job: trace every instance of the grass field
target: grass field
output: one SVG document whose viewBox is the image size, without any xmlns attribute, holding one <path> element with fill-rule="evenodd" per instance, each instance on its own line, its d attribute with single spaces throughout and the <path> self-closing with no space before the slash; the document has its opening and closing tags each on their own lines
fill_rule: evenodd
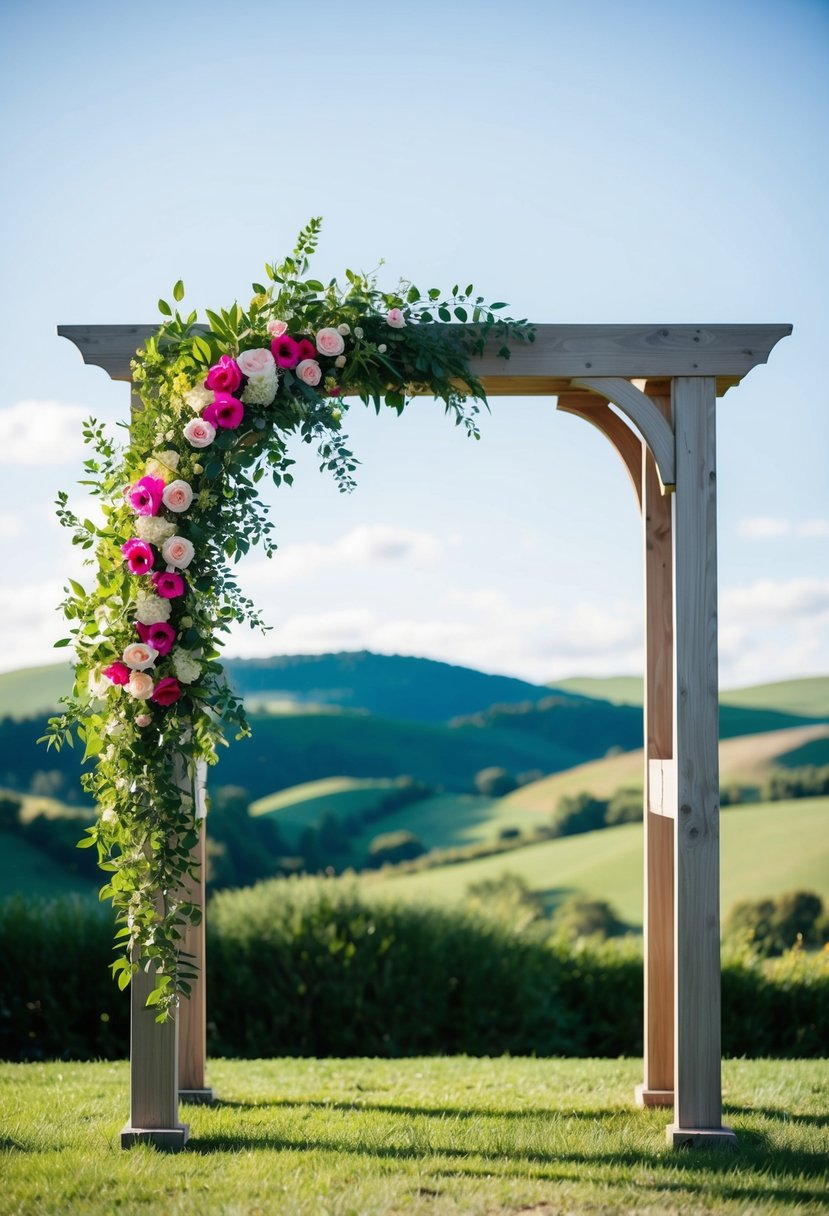
<svg viewBox="0 0 829 1216">
<path fill-rule="evenodd" d="M 536 844 L 503 854 L 409 874 L 379 874 L 362 877 L 366 893 L 443 903 L 461 900 L 469 884 L 508 872 L 522 875 L 531 889 L 541 894 L 548 911 L 573 892 L 581 892 L 608 900 L 627 923 L 639 927 L 642 922 L 642 824 L 628 825 Z M 757 899 L 800 888 L 814 890 L 829 902 L 829 797 L 777 802 L 724 811 L 721 816 L 721 904 L 724 913 L 737 899 Z"/>
<path fill-rule="evenodd" d="M 211 1061 L 208 1076 L 221 1098 L 215 1107 L 182 1108 L 192 1136 L 187 1151 L 173 1156 L 142 1146 L 123 1153 L 117 1136 L 129 1110 L 127 1063 L 0 1065 L 2 1164 L 0 1213 L 75 1214 L 79 1216 L 144 1213 L 274 1216 L 504 1216 L 515 1213 L 549 1216 L 575 1212 L 676 1214 L 815 1213 L 826 1211 L 826 1128 L 829 1121 L 829 1066 L 826 1061 L 727 1061 L 724 1066 L 724 1119 L 739 1135 L 739 1151 L 671 1151 L 664 1141 L 669 1112 L 632 1109 L 632 1086 L 642 1078 L 639 1060 L 424 1059 Z"/>
<path fill-rule="evenodd" d="M 730 784 L 761 785 L 775 768 L 794 766 L 802 763 L 829 764 L 829 726 L 809 725 L 724 740 L 720 744 L 720 782 L 723 787 Z M 640 749 L 580 765 L 524 787 L 507 796 L 502 809 L 535 810 L 551 814 L 561 796 L 587 792 L 599 797 L 610 797 L 619 787 L 642 788 L 643 753 Z M 803 759 L 804 749 L 808 749 L 808 759 Z"/>
<path fill-rule="evenodd" d="M 71 873 L 48 855 L 16 835 L 0 831 L 0 899 L 14 892 L 23 892 L 32 897 L 47 898 L 71 894 L 94 894 L 103 879 L 94 872 L 91 880 L 85 880 L 82 876 Z"/>
<path fill-rule="evenodd" d="M 770 709 L 815 718 L 829 718 L 829 677 L 817 676 L 720 691 L 720 704 L 757 709 Z M 632 676 L 615 677 L 576 677 L 558 682 L 555 686 L 576 694 L 609 700 L 615 704 L 642 705 L 642 677 Z"/>
</svg>

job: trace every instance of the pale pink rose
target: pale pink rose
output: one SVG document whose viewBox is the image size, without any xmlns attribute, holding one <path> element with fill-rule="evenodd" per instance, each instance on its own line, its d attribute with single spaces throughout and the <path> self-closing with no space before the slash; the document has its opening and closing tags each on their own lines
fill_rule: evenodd
<svg viewBox="0 0 829 1216">
<path fill-rule="evenodd" d="M 177 513 L 183 512 L 189 508 L 193 499 L 193 492 L 191 486 L 185 480 L 175 480 L 167 485 L 162 496 L 162 503 L 171 511 Z"/>
<path fill-rule="evenodd" d="M 327 327 L 319 330 L 316 335 L 316 345 L 317 349 L 321 354 L 331 357 L 340 356 L 344 349 L 344 341 L 342 336 L 337 329 Z"/>
<path fill-rule="evenodd" d="M 282 336 L 286 333 L 288 326 L 287 322 L 280 320 L 273 320 L 268 322 L 266 327 L 268 332 L 272 338 L 278 338 Z"/>
<path fill-rule="evenodd" d="M 241 352 L 236 361 L 243 374 L 248 378 L 274 372 L 275 362 L 273 355 L 269 349 L 261 348 L 256 348 Z"/>
<path fill-rule="evenodd" d="M 185 438 L 193 448 L 200 449 L 208 447 L 214 441 L 216 433 L 215 427 L 211 423 L 200 418 L 194 418 L 185 426 L 183 433 Z"/>
<path fill-rule="evenodd" d="M 388 326 L 395 328 L 403 328 L 406 324 L 405 316 L 399 308 L 392 308 L 387 314 L 386 318 Z"/>
<path fill-rule="evenodd" d="M 304 359 L 295 367 L 295 375 L 306 384 L 313 387 L 319 384 L 322 376 L 322 372 L 319 364 L 316 360 L 310 359 Z"/>
<path fill-rule="evenodd" d="M 154 691 L 154 684 L 150 675 L 143 671 L 134 671 L 131 676 L 127 688 L 128 693 L 134 698 L 138 700 L 148 700 Z"/>
<path fill-rule="evenodd" d="M 136 716 L 135 721 L 137 727 L 144 728 L 150 725 L 152 721 L 151 715 L 143 713 Z"/>
<path fill-rule="evenodd" d="M 158 651 L 145 643 L 139 642 L 128 645 L 123 652 L 123 661 L 127 666 L 135 671 L 143 671 L 154 664 L 155 660 L 158 656 Z"/>
<path fill-rule="evenodd" d="M 174 536 L 165 541 L 162 547 L 162 558 L 168 566 L 173 566 L 179 569 L 187 569 L 194 555 L 194 548 L 191 542 L 182 536 Z"/>
</svg>

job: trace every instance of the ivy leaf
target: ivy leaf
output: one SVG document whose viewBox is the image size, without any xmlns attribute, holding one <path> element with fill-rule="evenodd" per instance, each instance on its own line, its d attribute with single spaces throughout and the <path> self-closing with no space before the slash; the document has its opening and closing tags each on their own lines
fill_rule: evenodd
<svg viewBox="0 0 829 1216">
<path fill-rule="evenodd" d="M 178 280 L 174 286 L 173 291 L 174 300 L 179 303 L 183 298 L 185 294 L 183 280 Z"/>
<path fill-rule="evenodd" d="M 161 314 L 172 318 L 172 310 L 169 304 L 164 299 L 158 299 L 158 309 Z"/>
</svg>

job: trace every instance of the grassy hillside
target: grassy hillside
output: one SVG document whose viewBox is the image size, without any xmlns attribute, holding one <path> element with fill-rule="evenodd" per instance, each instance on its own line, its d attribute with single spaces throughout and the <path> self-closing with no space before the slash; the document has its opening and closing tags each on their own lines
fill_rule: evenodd
<svg viewBox="0 0 829 1216">
<path fill-rule="evenodd" d="M 730 784 L 761 785 L 776 767 L 795 767 L 804 763 L 829 764 L 829 726 L 809 725 L 724 740 L 720 745 L 720 779 L 723 786 Z M 638 750 L 584 764 L 528 785 L 507 796 L 504 803 L 518 810 L 552 811 L 562 796 L 587 792 L 606 799 L 621 787 L 642 788 L 643 753 Z"/>
<path fill-rule="evenodd" d="M 67 662 L 45 665 L 0 673 L 0 717 L 9 716 L 20 718 L 49 713 L 57 707 L 59 699 L 70 691 L 72 681 L 71 668 Z"/>
<path fill-rule="evenodd" d="M 19 837 L 10 833 L 0 831 L 0 899 L 14 892 L 23 892 L 29 897 L 47 898 L 70 894 L 85 894 L 94 895 L 104 878 L 93 871 L 89 879 L 71 872 L 45 853 Z M 79 827 L 78 838 L 83 833 Z"/>
<path fill-rule="evenodd" d="M 307 826 L 318 824 L 325 814 L 333 814 L 340 818 L 375 808 L 389 792 L 398 787 L 393 779 L 365 779 L 337 776 L 303 784 L 257 800 L 249 807 L 253 816 L 276 815 L 280 827 L 288 833 L 297 833 Z"/>
<path fill-rule="evenodd" d="M 770 710 L 815 719 L 829 719 L 829 676 L 816 676 L 750 686 L 720 691 L 720 706 Z M 620 676 L 616 677 L 577 677 L 556 682 L 555 687 L 575 694 L 608 700 L 615 704 L 641 705 L 643 697 L 641 676 Z"/>
<path fill-rule="evenodd" d="M 444 902 L 461 900 L 469 884 L 507 872 L 520 874 L 550 909 L 576 891 L 608 900 L 629 924 L 642 926 L 642 865 L 643 841 L 641 824 L 630 824 L 602 831 L 545 842 L 504 854 L 406 875 L 370 875 L 359 878 L 367 895 Z M 763 804 L 725 811 L 721 816 L 721 904 L 724 914 L 735 900 L 773 896 L 798 888 L 814 890 L 829 902 L 829 797 Z"/>
</svg>

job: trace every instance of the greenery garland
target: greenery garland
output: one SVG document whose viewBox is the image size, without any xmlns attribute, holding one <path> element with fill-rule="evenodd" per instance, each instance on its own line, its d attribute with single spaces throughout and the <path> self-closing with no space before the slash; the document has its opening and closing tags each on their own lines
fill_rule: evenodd
<svg viewBox="0 0 829 1216">
<path fill-rule="evenodd" d="M 139 967 L 155 971 L 155 986 L 148 1000 L 163 1021 L 189 991 L 194 972 L 180 952 L 183 932 L 201 913 L 182 893 L 200 828 L 196 773 L 199 762 L 214 763 L 227 726 L 240 738 L 250 733 L 242 705 L 225 681 L 218 659 L 223 639 L 234 620 L 265 627 L 256 607 L 242 594 L 230 566 L 258 543 L 273 554 L 272 523 L 256 487 L 268 475 L 278 487 L 292 482 L 288 441 L 293 435 L 318 447 L 321 469 L 333 474 L 343 492 L 353 488 L 356 462 L 341 428 L 350 395 L 379 411 L 384 403 L 400 413 L 413 395 L 426 393 L 444 401 L 446 412 L 474 438 L 484 391 L 468 360 L 495 339 L 501 356 L 509 358 L 509 340 L 533 341 L 532 326 L 503 316 L 504 303 L 488 303 L 472 287 L 422 292 L 406 281 L 394 292 L 381 292 L 374 276 L 345 271 L 346 285 L 306 278 L 321 222 L 314 218 L 301 233 L 292 255 L 266 269 L 268 284 L 254 283 L 251 305 L 207 313 L 207 328 L 160 299 L 163 323 L 131 365 L 142 408 L 134 412 L 126 447 L 116 446 L 93 419 L 85 425 L 84 436 L 93 449 L 81 484 L 100 500 L 104 521 L 100 527 L 73 514 L 63 491 L 58 498 L 58 516 L 98 570 L 91 590 L 71 580 L 63 606 L 71 634 L 56 644 L 75 648 L 75 688 L 62 713 L 50 720 L 46 743 L 59 748 L 77 735 L 95 766 L 81 778 L 100 813 L 79 847 L 97 847 L 100 867 L 109 875 L 100 897 L 112 899 L 117 923 L 114 975 L 123 989 Z M 185 295 L 180 280 L 173 289 L 174 305 Z"/>
</svg>

